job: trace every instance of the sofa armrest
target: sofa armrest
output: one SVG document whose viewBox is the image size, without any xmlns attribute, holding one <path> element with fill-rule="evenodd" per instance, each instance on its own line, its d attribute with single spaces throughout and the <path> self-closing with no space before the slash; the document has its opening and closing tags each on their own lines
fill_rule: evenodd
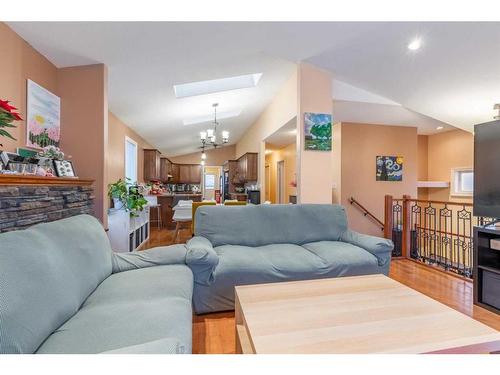
<svg viewBox="0 0 500 375">
<path fill-rule="evenodd" d="M 199 236 L 195 236 L 188 241 L 186 245 L 187 249 L 186 259 L 186 263 L 191 269 L 193 273 L 195 283 L 203 285 L 210 285 L 214 280 L 214 272 L 219 262 L 219 258 L 216 252 L 215 252 L 211 243 L 208 239 Z"/>
<path fill-rule="evenodd" d="M 112 253 L 112 272 L 115 273 L 136 269 L 160 265 L 185 264 L 186 258 L 186 246 L 178 244 L 180 245 L 176 245 L 157 247 L 146 250 L 127 253 Z"/>
<path fill-rule="evenodd" d="M 384 238 L 362 234 L 348 229 L 348 230 L 343 233 L 341 237 L 341 241 L 360 247 L 364 249 L 369 252 L 377 258 L 379 266 L 383 266 L 387 264 L 390 260 L 392 251 L 394 246 L 392 241 Z"/>
</svg>

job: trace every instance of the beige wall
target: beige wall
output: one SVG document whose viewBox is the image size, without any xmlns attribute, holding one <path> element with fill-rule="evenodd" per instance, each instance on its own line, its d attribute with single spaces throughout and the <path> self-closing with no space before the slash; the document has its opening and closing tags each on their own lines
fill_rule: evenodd
<svg viewBox="0 0 500 375">
<path fill-rule="evenodd" d="M 296 195 L 296 188 L 290 185 L 292 181 L 296 181 L 296 144 L 290 144 L 290 145 L 277 149 L 265 148 L 272 153 L 268 153 L 265 158 L 266 162 L 265 164 L 270 168 L 270 181 L 269 185 L 270 189 L 269 196 L 270 203 L 277 203 L 277 163 L 280 161 L 284 161 L 285 175 L 285 203 L 288 203 L 290 195 Z"/>
<path fill-rule="evenodd" d="M 342 123 L 338 123 L 333 125 L 332 134 L 332 146 L 333 150 L 332 155 L 333 173 L 332 180 L 333 178 L 332 187 L 332 202 L 336 204 L 341 204 L 342 180 L 342 137 L 341 139 L 342 131 Z"/>
<path fill-rule="evenodd" d="M 299 160 L 297 192 L 298 203 L 332 203 L 333 165 L 332 152 L 316 151 L 305 151 L 303 142 L 304 138 L 304 112 L 310 112 L 332 114 L 332 78 L 331 73 L 308 64 L 301 63 L 298 67 L 298 95 L 297 148 L 298 160 Z"/>
<path fill-rule="evenodd" d="M 429 136 L 428 139 L 428 179 L 434 181 L 451 181 L 451 170 L 454 168 L 469 167 L 473 168 L 473 149 L 474 145 L 473 134 L 462 130 L 455 130 Z M 428 188 L 428 196 L 430 200 L 434 200 L 462 202 L 472 202 L 472 198 L 454 197 L 450 195 L 450 188 Z"/>
<path fill-rule="evenodd" d="M 205 161 L 205 165 L 210 166 L 222 166 L 226 160 L 232 160 L 236 159 L 236 145 L 231 145 L 229 146 L 223 147 L 215 149 L 210 149 L 206 150 L 207 159 Z M 201 149 L 200 152 L 193 153 L 169 158 L 173 163 L 184 164 L 199 164 L 201 160 Z"/>
<path fill-rule="evenodd" d="M 417 195 L 417 129 L 409 127 L 387 126 L 365 124 L 341 123 L 341 155 L 342 159 L 341 172 L 341 204 L 345 206 L 351 228 L 360 232 L 380 236 L 382 232 L 379 227 L 366 217 L 356 208 L 348 203 L 348 199 L 352 196 L 370 211 L 380 220 L 384 221 L 384 196 L 388 194 L 398 197 L 408 194 L 414 197 Z M 403 173 L 403 182 L 376 181 L 376 156 L 404 156 Z M 334 140 L 334 147 L 337 147 L 338 140 Z"/>
<path fill-rule="evenodd" d="M 155 147 L 146 141 L 111 112 L 109 112 L 108 129 L 108 154 L 106 159 L 107 179 L 105 187 L 109 184 L 125 178 L 125 138 L 127 137 L 136 142 L 138 146 L 137 173 L 138 182 L 144 182 L 144 149 L 150 149 Z M 108 198 L 106 201 L 108 209 L 110 201 Z"/>
<path fill-rule="evenodd" d="M 265 169 L 265 140 L 297 115 L 297 70 L 293 73 L 259 117 L 256 121 L 246 132 L 236 145 L 236 158 L 248 152 L 256 152 L 259 154 L 258 159 L 258 182 L 261 187 L 261 196 L 265 198 L 265 185 L 264 181 Z"/>
<path fill-rule="evenodd" d="M 6 24 L 0 22 L 0 40 L 2 52 L 0 59 L 0 99 L 12 101 L 10 103 L 19 109 L 22 117 L 26 119 L 26 93 L 27 79 L 30 79 L 44 87 L 59 96 L 57 84 L 57 68 L 8 27 Z M 15 141 L 0 136 L 1 149 L 11 152 L 15 152 L 16 147 L 24 147 L 26 143 L 26 132 L 25 121 L 15 122 L 17 128 L 9 131 L 17 141 Z"/>
<path fill-rule="evenodd" d="M 105 226 L 107 225 L 107 199 L 106 188 L 107 176 L 106 159 L 108 144 L 107 70 L 105 65 L 101 64 L 74 67 L 59 69 L 58 76 L 58 91 L 61 96 L 61 116 L 62 120 L 61 133 L 61 147 L 67 155 L 71 155 L 75 164 L 75 168 L 79 177 L 95 179 L 95 214 L 97 218 L 101 219 Z"/>
<path fill-rule="evenodd" d="M 428 142 L 429 136 L 425 135 L 418 135 L 417 144 L 417 152 L 418 156 L 417 163 L 418 170 L 417 171 L 417 181 L 429 181 L 428 172 Z M 418 199 L 428 200 L 428 188 L 418 188 Z"/>
</svg>

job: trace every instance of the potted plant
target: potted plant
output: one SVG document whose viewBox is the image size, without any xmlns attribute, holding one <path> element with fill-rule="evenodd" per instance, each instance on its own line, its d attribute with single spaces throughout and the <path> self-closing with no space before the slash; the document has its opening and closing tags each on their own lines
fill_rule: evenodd
<svg viewBox="0 0 500 375">
<path fill-rule="evenodd" d="M 140 192 L 138 186 L 130 186 L 130 179 L 126 178 L 125 180 L 120 179 L 116 182 L 108 185 L 108 196 L 113 199 L 114 209 L 124 209 L 132 214 L 130 216 L 137 216 L 137 212 L 143 210 L 147 206 L 148 202 Z"/>
<path fill-rule="evenodd" d="M 116 182 L 108 185 L 108 196 L 113 200 L 114 208 L 117 209 L 121 209 L 127 206 L 127 202 L 128 190 L 127 181 L 120 179 Z"/>
<path fill-rule="evenodd" d="M 17 140 L 4 128 L 16 128 L 16 125 L 13 124 L 14 121 L 21 121 L 22 119 L 19 113 L 15 112 L 17 108 L 9 104 L 9 101 L 4 100 L 0 100 L 0 136 L 12 139 L 13 140 Z M 3 147 L 3 146 L 0 142 L 0 146 Z"/>
</svg>

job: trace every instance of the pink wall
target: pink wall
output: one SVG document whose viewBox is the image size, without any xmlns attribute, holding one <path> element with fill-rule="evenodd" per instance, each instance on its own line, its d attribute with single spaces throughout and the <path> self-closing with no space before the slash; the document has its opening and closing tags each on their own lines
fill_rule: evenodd
<svg viewBox="0 0 500 375">
<path fill-rule="evenodd" d="M 61 96 L 61 116 L 63 123 L 61 127 L 61 147 L 67 155 L 71 155 L 74 162 L 76 171 L 79 177 L 95 179 L 95 214 L 97 218 L 101 219 L 105 226 L 107 225 L 106 198 L 106 189 L 107 175 L 106 160 L 108 141 L 107 67 L 101 64 L 87 66 L 80 66 L 60 69 L 58 75 L 58 91 Z"/>
<path fill-rule="evenodd" d="M 22 117 L 26 119 L 26 95 L 27 79 L 30 79 L 44 87 L 59 96 L 57 84 L 57 68 L 8 27 L 6 24 L 0 22 L 0 40 L 2 52 L 0 59 L 0 99 L 11 101 L 13 105 L 19 109 Z M 24 147 L 26 144 L 26 132 L 25 121 L 16 122 L 18 129 L 8 130 L 16 139 L 16 141 L 5 138 L 0 136 L 1 149 L 14 153 L 17 147 Z"/>
<path fill-rule="evenodd" d="M 332 203 L 333 163 L 332 152 L 316 151 L 305 151 L 303 142 L 304 138 L 304 113 L 308 112 L 328 114 L 332 114 L 332 78 L 331 73 L 308 64 L 301 63 L 298 68 L 298 99 L 297 124 L 298 128 L 297 135 L 297 152 L 299 160 L 297 193 L 299 203 Z"/>
<path fill-rule="evenodd" d="M 417 129 L 409 127 L 389 126 L 367 124 L 341 123 L 341 140 L 334 138 L 334 149 L 341 141 L 341 204 L 345 206 L 347 211 L 350 227 L 358 232 L 381 236 L 382 232 L 378 226 L 362 214 L 360 210 L 349 204 L 349 197 L 354 197 L 380 220 L 384 221 L 384 195 L 389 194 L 400 199 L 405 194 L 417 197 Z M 376 181 L 376 156 L 400 156 L 404 157 L 403 172 L 403 178 L 402 182 Z"/>
</svg>

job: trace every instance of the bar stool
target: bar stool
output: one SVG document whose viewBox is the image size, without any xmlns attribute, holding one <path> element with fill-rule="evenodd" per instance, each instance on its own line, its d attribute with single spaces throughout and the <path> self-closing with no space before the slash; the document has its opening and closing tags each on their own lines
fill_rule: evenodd
<svg viewBox="0 0 500 375">
<path fill-rule="evenodd" d="M 157 228 L 161 228 L 163 227 L 161 215 L 161 206 L 160 204 L 156 204 L 154 205 L 150 205 L 150 217 L 154 218 L 152 219 L 150 219 L 150 224 L 156 223 L 157 224 L 156 226 Z M 156 212 L 156 217 L 154 220 L 155 214 Z"/>
</svg>

